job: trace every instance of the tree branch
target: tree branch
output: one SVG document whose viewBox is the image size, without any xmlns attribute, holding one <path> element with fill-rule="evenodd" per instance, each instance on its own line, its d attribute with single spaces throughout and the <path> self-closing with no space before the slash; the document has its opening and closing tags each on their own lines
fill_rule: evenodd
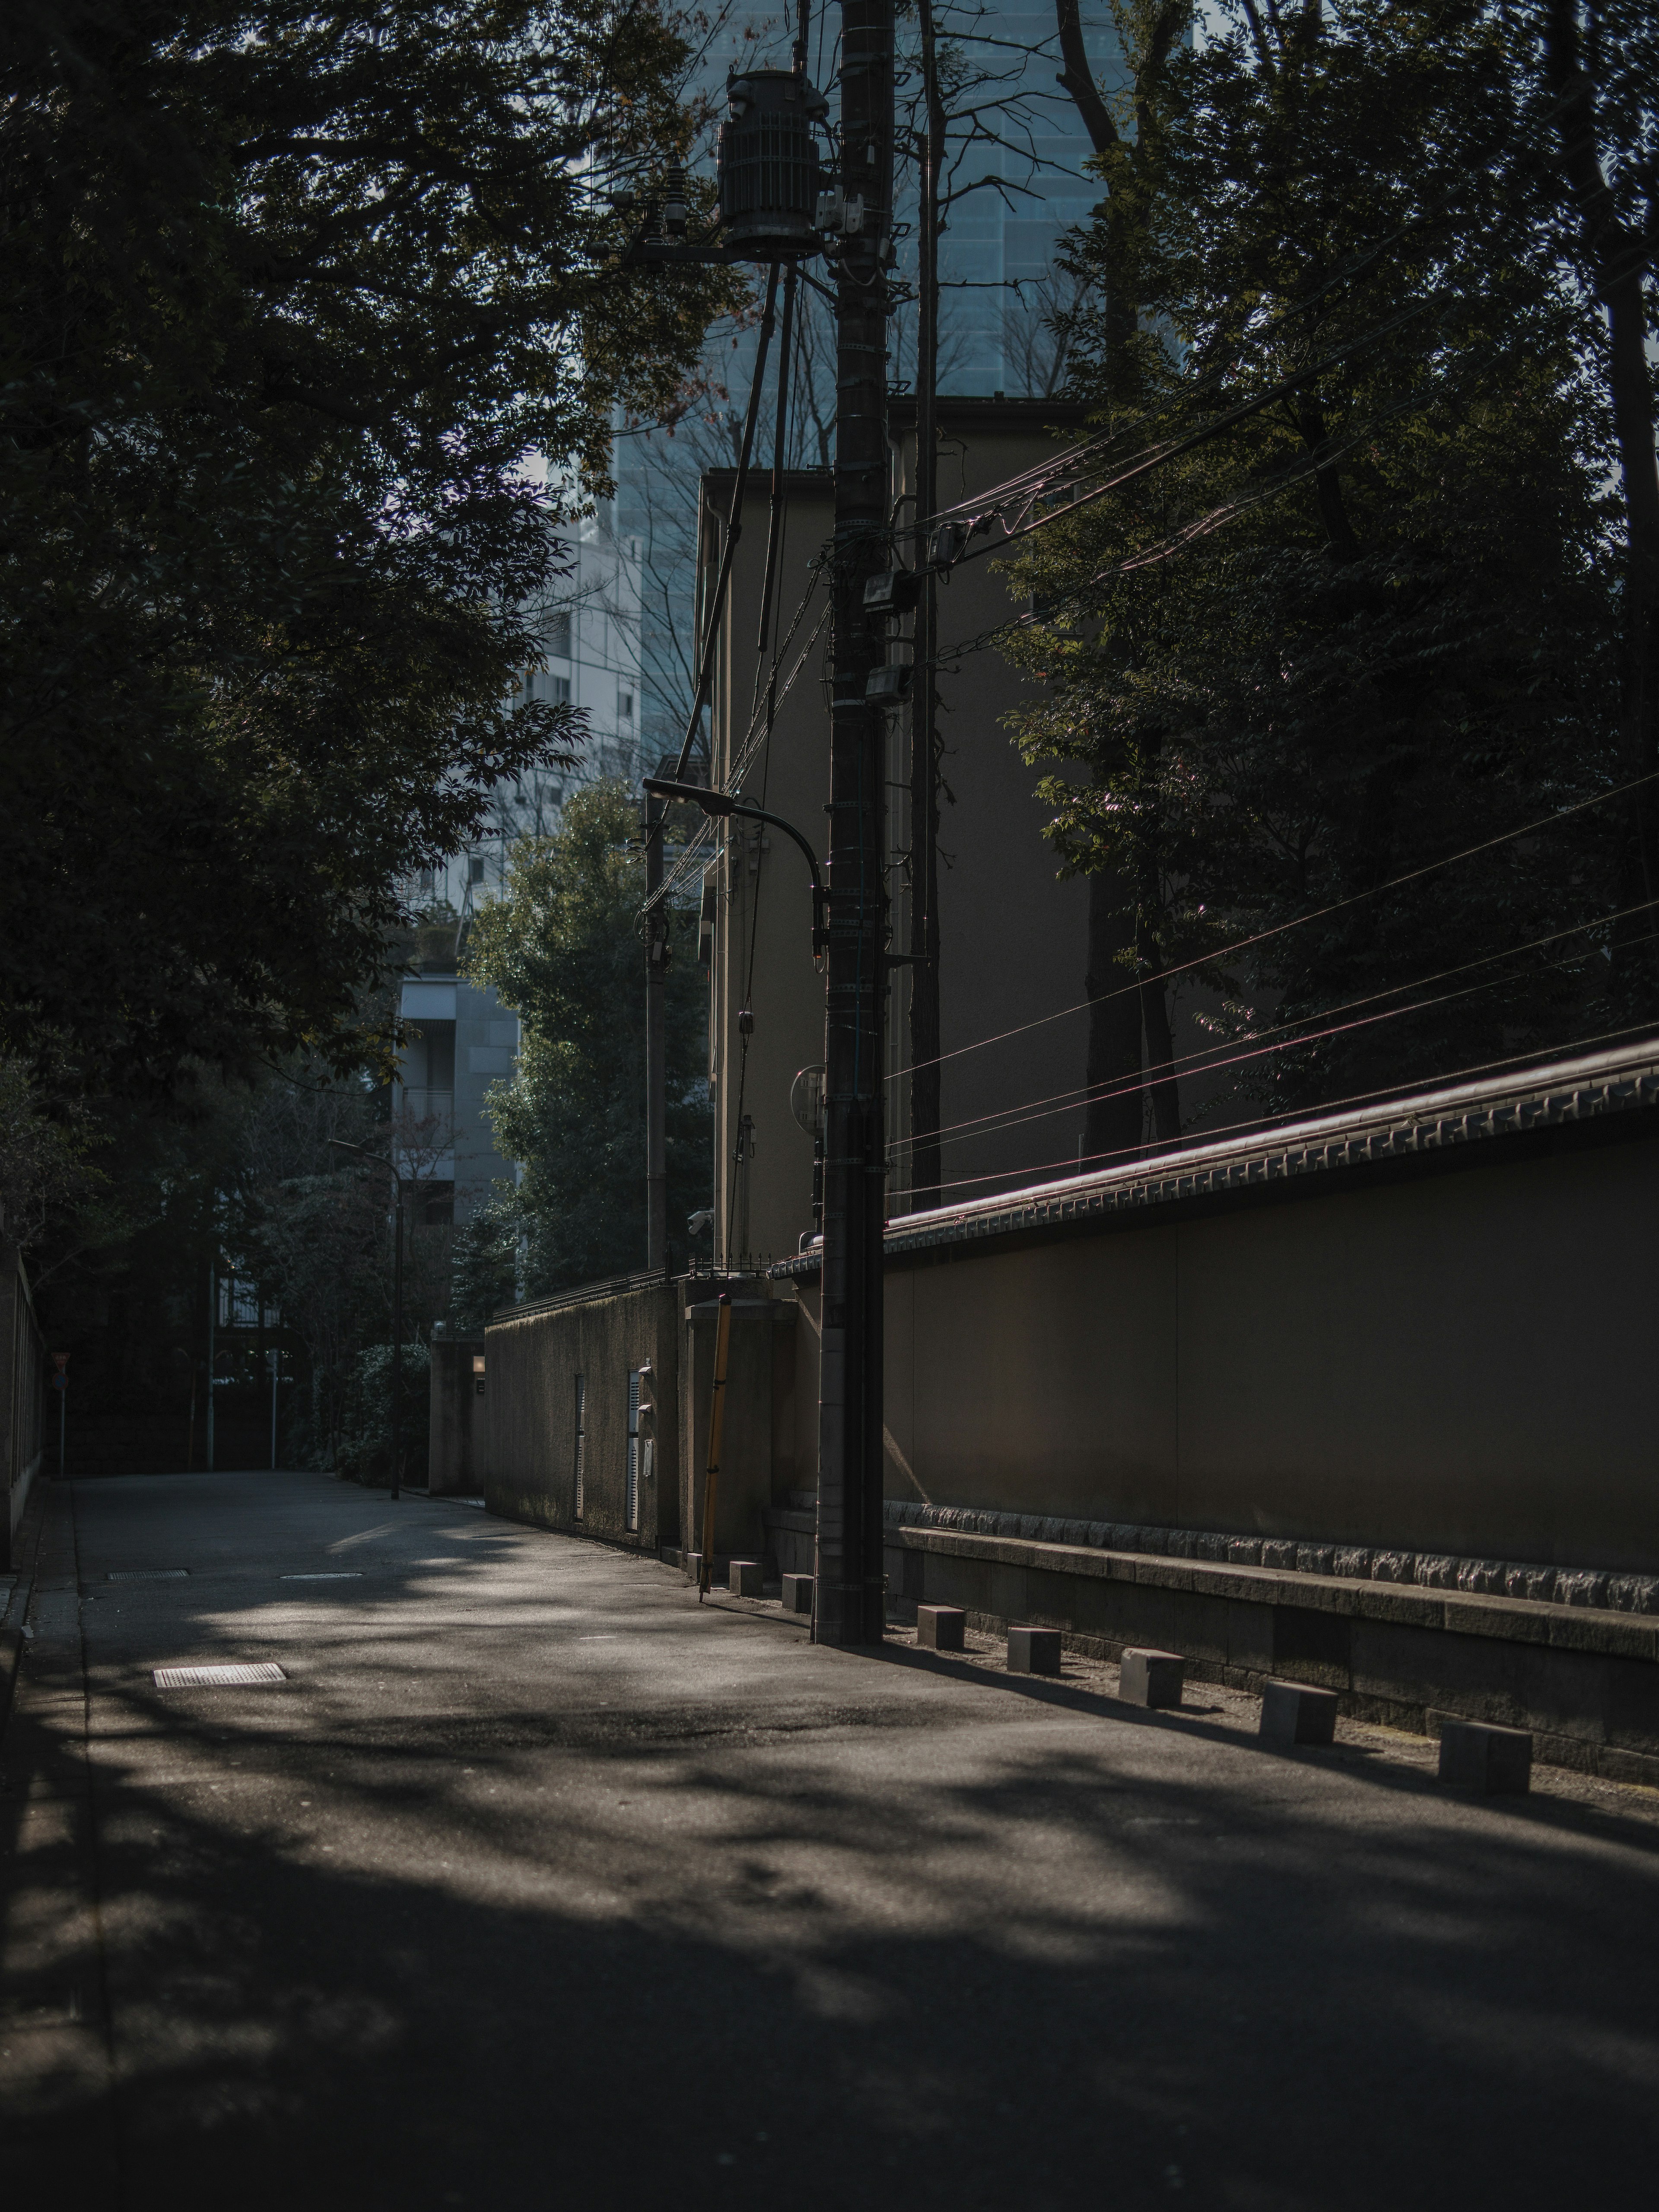
<svg viewBox="0 0 1659 2212">
<path fill-rule="evenodd" d="M 1073 101 L 1097 155 L 1104 154 L 1118 147 L 1121 137 L 1095 80 L 1087 57 L 1080 15 L 1079 0 L 1055 0 L 1058 33 L 1064 66 L 1056 79 Z"/>
</svg>

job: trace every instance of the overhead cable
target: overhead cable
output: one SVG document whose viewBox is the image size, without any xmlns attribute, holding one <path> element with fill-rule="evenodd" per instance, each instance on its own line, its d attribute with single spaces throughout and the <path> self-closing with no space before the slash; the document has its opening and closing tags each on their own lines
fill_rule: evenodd
<svg viewBox="0 0 1659 2212">
<path fill-rule="evenodd" d="M 1504 1069 L 1549 1065 L 1534 1049 L 1426 1078 L 1415 1077 L 1312 1106 L 1279 1109 L 1222 1132 L 1194 1132 L 1166 1147 L 1148 1148 L 1144 1143 L 957 1180 L 940 1188 L 964 1188 L 1020 1175 L 1033 1176 L 1063 1168 L 1075 1176 L 1102 1162 L 1145 1158 L 1150 1169 L 1163 1159 L 1178 1160 L 1185 1151 L 1226 1139 L 1242 1140 L 1283 1121 L 1332 1115 L 1344 1109 L 1380 1105 L 1394 1096 L 1420 1092 L 1427 1082 L 1446 1085 Z M 1651 1020 L 1631 1024 L 1572 1042 L 1569 1050 L 1577 1053 L 1629 1037 L 1654 1036 Z M 889 1227 L 908 1225 L 904 1216 L 890 1221 Z"/>
<path fill-rule="evenodd" d="M 1238 372 L 1236 356 L 1134 417 L 1011 477 L 1000 484 L 915 520 L 896 534 L 908 538 L 921 537 L 940 523 L 963 517 L 988 515 L 1026 495 L 1026 509 L 1044 489 L 1064 481 L 1136 430 L 1168 415 L 1171 409 L 1184 411 Z M 1449 191 L 1434 204 L 1350 258 L 1310 292 L 1276 310 L 1270 321 L 1279 326 L 1311 311 L 1330 291 L 1353 280 L 1414 230 L 1434 222 L 1451 210 L 1454 195 Z M 1567 94 L 1552 104 L 1528 128 L 1540 130 L 1573 96 Z M 1494 223 L 1524 196 L 1519 186 L 1492 215 Z M 1441 297 L 1462 297 L 1462 288 L 1448 285 L 1440 288 Z M 1301 381 L 1329 362 L 1298 374 Z M 1007 538 L 979 551 L 997 552 Z M 1431 305 L 1432 296 L 1413 311 Z M 1374 337 L 1391 327 L 1385 324 Z"/>
<path fill-rule="evenodd" d="M 1659 770 L 1654 770 L 1522 826 L 1407 872 L 1381 884 L 1176 965 L 1137 979 L 1115 991 L 1072 1004 L 1056 1012 L 937 1056 L 941 1062 L 1002 1042 L 1109 1001 L 1150 983 L 1161 982 L 1218 963 L 1294 930 L 1345 910 L 1521 837 L 1535 835 L 1589 808 L 1625 795 L 1659 778 Z M 890 1081 L 913 1072 L 908 1068 L 896 1071 Z"/>
<path fill-rule="evenodd" d="M 772 328 L 780 264 L 770 264 L 764 306 L 759 331 L 756 358 L 720 569 L 705 617 L 704 641 L 690 716 L 676 766 L 674 781 L 683 780 L 708 697 L 720 635 L 720 617 L 742 526 L 742 510 Z"/>
<path fill-rule="evenodd" d="M 1423 1011 L 1469 994 L 1517 980 L 1514 975 L 1498 975 L 1466 989 L 1392 1008 L 1358 1022 L 1345 1022 L 1263 1045 L 1261 1040 L 1310 1022 L 1325 1022 L 1409 991 L 1419 990 L 1525 954 L 1651 911 L 1659 901 L 1645 901 L 1441 971 L 1357 999 L 1186 1054 L 1099 1089 L 1085 1085 L 951 1125 L 939 1133 L 941 1140 L 961 1142 L 1142 1091 L 1150 1081 L 1181 1070 L 1190 1075 L 1208 1074 L 1275 1053 L 1286 1052 L 1372 1023 Z M 1544 973 L 1567 963 L 1564 958 L 1528 973 Z M 901 1136 L 893 1142 L 897 1150 L 913 1140 Z M 1242 1042 L 1254 1049 L 1236 1053 L 1232 1048 Z"/>
</svg>

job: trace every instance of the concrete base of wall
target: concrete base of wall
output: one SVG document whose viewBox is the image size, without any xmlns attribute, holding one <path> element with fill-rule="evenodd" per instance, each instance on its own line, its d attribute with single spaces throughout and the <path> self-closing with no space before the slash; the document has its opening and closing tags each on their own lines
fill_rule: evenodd
<svg viewBox="0 0 1659 2212">
<path fill-rule="evenodd" d="M 653 1529 L 631 1531 L 603 1526 L 591 1527 L 573 1521 L 563 1502 L 538 1489 L 524 1489 L 485 1477 L 480 1492 L 488 1511 L 493 1516 L 654 1558 L 659 1556 L 659 1547 Z"/>
<path fill-rule="evenodd" d="M 1468 1719 L 1531 1730 L 1540 1761 L 1659 1788 L 1659 1621 L 1506 1597 L 1437 1594 L 1294 1572 L 1147 1557 L 1056 1544 L 902 1528 L 888 1529 L 884 1564 L 894 1597 L 963 1607 L 974 1626 L 1000 1632 L 1011 1620 L 1059 1627 L 1068 1646 L 1091 1656 L 1115 1660 L 1126 1647 L 1156 1645 L 1186 1656 L 1188 1676 L 1260 1693 L 1270 1677 L 1336 1690 L 1345 1714 L 1436 1736 L 1443 1719 Z"/>
<path fill-rule="evenodd" d="M 769 1572 L 779 1577 L 787 1573 L 813 1574 L 816 1571 L 816 1493 L 810 1492 L 791 1492 L 787 1506 L 775 1506 L 763 1514 Z"/>
</svg>

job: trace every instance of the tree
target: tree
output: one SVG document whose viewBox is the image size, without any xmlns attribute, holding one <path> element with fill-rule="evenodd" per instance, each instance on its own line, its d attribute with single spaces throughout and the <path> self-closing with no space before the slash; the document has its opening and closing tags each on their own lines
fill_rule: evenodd
<svg viewBox="0 0 1659 2212">
<path fill-rule="evenodd" d="M 1651 778 L 1659 769 L 1659 457 L 1656 453 L 1652 280 L 1659 256 L 1659 29 L 1651 9 L 1623 0 L 1547 0 L 1535 29 L 1542 98 L 1534 101 L 1557 142 L 1558 242 L 1603 319 L 1597 352 L 1612 417 L 1624 510 L 1620 699 L 1621 764 L 1629 778 Z M 1659 896 L 1659 789 L 1648 780 L 1631 797 L 1629 840 L 1620 882 L 1629 896 Z M 1528 31 L 1535 27 L 1528 10 L 1518 20 Z"/>
<path fill-rule="evenodd" d="M 0 1054 L 0 1243 L 27 1251 L 36 1249 L 56 1226 L 62 1239 L 70 1219 L 94 1203 L 106 1181 L 92 1159 L 106 1138 L 79 1096 L 62 1086 L 55 1097 L 27 1062 L 15 1054 Z"/>
<path fill-rule="evenodd" d="M 532 1297 L 645 1266 L 644 1012 L 638 923 L 644 883 L 636 801 L 620 783 L 605 780 L 574 793 L 554 836 L 521 842 L 512 860 L 506 896 L 478 910 L 465 954 L 467 973 L 519 1013 L 525 1030 L 516 1078 L 492 1090 L 489 1108 L 501 1151 L 523 1164 L 522 1182 L 498 1204 L 497 1221 L 522 1243 L 521 1291 Z M 667 1175 L 671 1225 L 709 1202 L 713 1132 L 706 1095 L 706 988 L 694 957 L 696 915 L 673 912 L 667 995 Z"/>
<path fill-rule="evenodd" d="M 363 1387 L 385 1407 L 393 1316 L 392 1199 L 390 1175 L 335 1147 L 334 1139 L 397 1160 L 402 1177 L 405 1218 L 404 1324 L 411 1409 L 421 1370 L 417 1352 L 447 1305 L 451 1229 L 425 1219 L 426 1199 L 453 1138 L 448 1131 L 409 1115 L 389 1121 L 384 1097 L 359 1079 L 331 1083 L 316 1069 L 292 1066 L 241 1102 L 234 1158 L 222 1178 L 222 1237 L 281 1313 L 283 1328 L 302 1350 L 307 1407 L 290 1429 L 290 1455 L 343 1468 L 341 1435 L 362 1431 L 348 1472 L 383 1468 L 384 1421 L 378 1433 L 364 1407 Z"/>
<path fill-rule="evenodd" d="M 1605 817 L 1592 807 L 1563 830 L 1371 897 L 1395 877 L 1607 790 L 1619 777 L 1611 709 L 1605 410 L 1585 367 L 1589 332 L 1537 219 L 1539 149 L 1516 131 L 1526 91 L 1495 22 L 1461 6 L 1344 4 L 1262 19 L 1246 5 L 1201 52 L 1166 54 L 1133 221 L 1106 212 L 1071 250 L 1088 292 L 1073 329 L 1073 383 L 1123 435 L 1100 474 L 1171 437 L 1201 441 L 1036 534 L 1016 570 L 1045 615 L 1013 647 L 1049 688 L 1019 726 L 1027 755 L 1082 765 L 1048 780 L 1056 843 L 1068 865 L 1115 876 L 1127 939 L 1112 989 L 1145 1019 L 1154 1133 L 1180 1133 L 1179 1083 L 1159 971 L 1184 962 L 1224 997 L 1219 1034 L 1235 1046 L 1271 1030 L 1274 1048 L 1239 1064 L 1228 1088 L 1290 1106 L 1458 1066 L 1605 1025 L 1642 995 L 1629 974 L 1609 988 L 1605 936 L 1591 931 L 1528 953 L 1530 940 L 1617 909 Z M 1224 960 L 1218 949 L 1355 897 L 1363 902 Z M 1428 979 L 1513 947 L 1453 999 Z M 1115 1085 L 1133 1118 L 1103 1151 L 1139 1140 L 1139 1085 Z M 1337 1011 L 1364 999 L 1365 1015 L 1336 1033 Z M 1126 295 L 1138 308 L 1132 340 L 1120 325 Z"/>
<path fill-rule="evenodd" d="M 523 615 L 557 557 L 536 456 L 574 504 L 606 488 L 612 406 L 667 407 L 731 279 L 725 271 L 626 272 L 617 264 L 627 229 L 602 187 L 647 179 L 681 150 L 689 125 L 674 92 L 685 48 L 665 18 L 631 0 L 385 4 L 354 13 L 177 0 L 45 0 L 9 17 L 0 55 L 0 263 L 9 307 L 0 352 L 0 685 L 11 781 L 0 851 L 9 982 L 0 1038 L 30 1053 L 58 1031 L 91 1073 L 166 1087 L 191 1057 L 236 1069 L 298 1048 L 337 1062 L 360 1053 L 355 1002 L 383 960 L 398 875 L 468 841 L 493 783 L 569 748 L 575 731 L 556 708 L 510 702 L 513 675 L 534 650 Z"/>
</svg>

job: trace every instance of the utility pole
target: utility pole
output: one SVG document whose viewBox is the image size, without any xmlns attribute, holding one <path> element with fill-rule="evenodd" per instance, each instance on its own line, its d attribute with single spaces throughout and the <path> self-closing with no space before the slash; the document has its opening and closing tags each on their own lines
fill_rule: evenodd
<svg viewBox="0 0 1659 2212">
<path fill-rule="evenodd" d="M 865 693 L 885 631 L 864 610 L 865 579 L 890 565 L 886 430 L 887 258 L 891 228 L 894 0 L 842 0 L 839 179 L 845 223 L 836 270 L 836 383 L 826 1038 L 826 1109 L 815 1639 L 836 1646 L 878 1642 L 883 1633 L 882 1545 L 884 1163 L 882 1044 L 885 947 L 884 713 Z M 849 218 L 855 202 L 863 210 L 856 229 Z"/>
<path fill-rule="evenodd" d="M 210 1474 L 216 1472 L 215 1449 L 215 1404 L 216 1390 L 215 1366 L 217 1290 L 216 1261 L 210 1260 L 208 1279 L 209 1297 L 208 1319 L 205 1430 L 205 1471 Z"/>
<path fill-rule="evenodd" d="M 648 792 L 644 794 L 643 832 L 647 903 L 644 916 L 645 951 L 645 1032 L 647 1111 L 647 1267 L 666 1273 L 668 1261 L 665 1156 L 666 1023 L 665 985 L 669 945 L 668 916 L 665 902 L 654 899 L 663 883 L 663 800 Z"/>
<path fill-rule="evenodd" d="M 938 635 L 937 581 L 926 531 L 917 537 L 915 561 L 923 572 L 915 625 L 915 670 L 911 694 L 909 932 L 910 976 L 910 1211 L 922 1211 L 939 1202 L 941 1175 L 939 1135 L 941 1122 L 939 933 L 938 906 L 939 793 L 935 662 Z M 916 409 L 915 523 L 927 526 L 937 507 L 938 246 L 939 185 L 945 155 L 946 117 L 939 87 L 932 0 L 918 0 L 925 118 L 918 145 L 920 183 Z"/>
</svg>

